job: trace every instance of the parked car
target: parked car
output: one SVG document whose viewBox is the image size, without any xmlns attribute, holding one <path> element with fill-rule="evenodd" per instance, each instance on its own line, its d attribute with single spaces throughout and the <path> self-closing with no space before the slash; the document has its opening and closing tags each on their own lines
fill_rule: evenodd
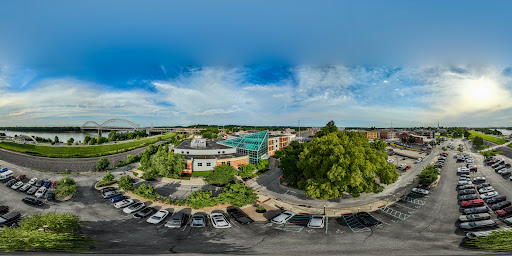
<svg viewBox="0 0 512 256">
<path fill-rule="evenodd" d="M 471 181 L 458 181 L 458 185 L 462 185 L 473 184 Z"/>
<path fill-rule="evenodd" d="M 0 174 L 1 173 L 8 171 L 8 168 L 1 168 L 0 170 Z"/>
<path fill-rule="evenodd" d="M 395 161 L 392 159 L 387 159 L 388 164 L 389 163 L 393 163 Z"/>
<path fill-rule="evenodd" d="M 510 217 L 508 218 L 502 219 L 502 221 L 508 225 L 511 225 L 512 223 L 512 217 Z"/>
<path fill-rule="evenodd" d="M 22 186 L 23 186 L 24 183 L 21 181 L 19 181 L 17 182 L 11 186 L 11 189 L 17 190 L 18 189 Z"/>
<path fill-rule="evenodd" d="M 497 203 L 490 206 L 491 210 L 494 210 L 495 211 L 506 207 L 511 205 L 511 202 L 509 201 L 504 201 Z"/>
<path fill-rule="evenodd" d="M 491 192 L 495 191 L 493 190 L 495 189 L 491 186 L 483 188 L 482 188 L 478 190 L 479 192 L 479 193 L 483 194 Z"/>
<path fill-rule="evenodd" d="M 325 217 L 322 215 L 312 215 L 307 225 L 307 227 L 312 228 L 322 228 L 324 227 Z"/>
<path fill-rule="evenodd" d="M 123 200 L 128 198 L 128 197 L 121 195 L 113 197 L 110 199 L 111 203 L 116 203 Z"/>
<path fill-rule="evenodd" d="M 272 219 L 271 220 L 272 223 L 277 224 L 284 224 L 286 222 L 296 214 L 290 211 L 285 211 L 280 214 Z"/>
<path fill-rule="evenodd" d="M 461 202 L 461 205 L 464 207 L 469 207 L 480 206 L 484 205 L 484 200 L 480 199 L 475 199 L 477 200 L 473 200 L 465 201 Z"/>
<path fill-rule="evenodd" d="M 482 221 L 466 222 L 462 223 L 458 226 L 463 229 L 475 229 L 479 228 L 496 226 L 498 224 L 493 220 L 480 220 Z"/>
<path fill-rule="evenodd" d="M 491 186 L 489 183 L 483 183 L 478 185 L 477 184 L 477 189 L 482 189 L 480 188 Z"/>
<path fill-rule="evenodd" d="M 364 225 L 369 226 L 371 226 L 381 224 L 381 221 L 373 217 L 373 216 L 366 212 L 360 212 L 355 215 L 355 217 L 362 221 Z"/>
<path fill-rule="evenodd" d="M 145 206 L 145 204 L 141 202 L 140 202 L 131 205 L 125 208 L 124 208 L 123 212 L 127 213 L 128 214 L 136 212 L 144 208 Z"/>
<path fill-rule="evenodd" d="M 31 195 L 35 193 L 38 189 L 38 187 L 36 186 L 32 186 L 26 193 L 26 194 Z"/>
<path fill-rule="evenodd" d="M 35 193 L 34 196 L 37 198 L 42 198 L 47 191 L 47 188 L 43 186 L 44 187 L 40 187 Z"/>
<path fill-rule="evenodd" d="M 463 214 L 469 214 L 482 213 L 489 212 L 489 208 L 485 206 L 479 206 L 481 207 L 477 207 L 465 209 L 463 210 Z"/>
<path fill-rule="evenodd" d="M 0 205 L 0 213 L 3 213 L 8 212 L 9 208 L 8 206 L 4 205 Z"/>
<path fill-rule="evenodd" d="M 135 202 L 131 199 L 125 199 L 123 200 L 118 202 L 114 204 L 114 207 L 117 208 L 123 208 L 128 206 L 134 203 Z"/>
<path fill-rule="evenodd" d="M 56 188 L 58 181 L 54 181 L 51 186 L 52 188 Z"/>
<path fill-rule="evenodd" d="M 407 165 L 404 169 L 405 170 L 409 170 L 411 167 L 411 165 Z"/>
<path fill-rule="evenodd" d="M 10 226 L 21 218 L 21 214 L 18 212 L 8 212 L 0 217 L 0 226 Z"/>
<path fill-rule="evenodd" d="M 138 212 L 133 215 L 134 218 L 144 218 L 152 214 L 156 211 L 155 209 L 151 207 L 147 207 Z"/>
<path fill-rule="evenodd" d="M 17 175 L 16 180 L 21 181 L 24 179 L 25 179 L 26 175 L 24 174 L 22 174 L 18 176 Z"/>
<path fill-rule="evenodd" d="M 185 214 L 182 212 L 177 212 L 172 215 L 170 220 L 165 224 L 165 227 L 174 228 L 178 228 L 182 227 L 185 221 Z"/>
<path fill-rule="evenodd" d="M 11 179 L 6 182 L 5 183 L 6 186 L 9 187 L 10 187 L 16 183 L 18 181 L 14 178 Z"/>
<path fill-rule="evenodd" d="M 508 169 L 504 168 L 500 170 L 499 169 L 498 174 L 499 174 L 503 176 L 509 175 L 512 171 L 510 170 L 506 170 Z"/>
<path fill-rule="evenodd" d="M 30 197 L 26 197 L 21 200 L 24 202 L 24 203 L 34 205 L 39 206 L 43 205 L 43 201 L 38 200 Z"/>
<path fill-rule="evenodd" d="M 51 181 L 50 180 L 46 180 L 43 185 L 43 187 L 49 188 L 51 184 Z"/>
<path fill-rule="evenodd" d="M 46 192 L 45 199 L 48 201 L 53 200 L 55 197 L 54 189 L 53 188 L 49 188 L 51 189 L 48 189 L 47 194 Z"/>
<path fill-rule="evenodd" d="M 426 190 L 430 190 L 431 188 L 431 186 L 427 185 L 420 184 L 415 187 Z"/>
<path fill-rule="evenodd" d="M 192 222 L 191 220 L 190 226 L 196 228 L 206 227 L 206 216 L 203 214 L 199 213 L 195 213 L 192 217 Z"/>
<path fill-rule="evenodd" d="M 491 235 L 493 233 L 504 229 L 499 229 L 497 230 L 484 231 L 476 232 L 468 232 L 466 235 L 467 238 L 472 239 L 479 238 Z"/>
<path fill-rule="evenodd" d="M 119 191 L 115 190 L 113 191 L 109 191 L 103 194 L 103 198 L 107 199 L 117 196 L 121 195 L 121 193 Z"/>
<path fill-rule="evenodd" d="M 24 184 L 19 190 L 19 191 L 24 192 L 25 192 L 32 186 L 29 184 Z"/>
<path fill-rule="evenodd" d="M 503 169 L 506 169 L 505 166 L 499 166 L 494 169 L 496 173 L 497 172 L 498 172 Z"/>
<path fill-rule="evenodd" d="M 497 212 L 495 213 L 501 217 L 505 216 L 512 212 L 512 206 L 510 206 L 505 208 L 495 211 Z"/>
<path fill-rule="evenodd" d="M 487 181 L 486 180 L 486 178 L 484 177 L 475 177 L 474 179 L 473 177 L 473 182 L 478 183 Z"/>
<path fill-rule="evenodd" d="M 44 184 L 44 180 L 40 179 L 42 180 L 37 180 L 36 182 L 36 186 L 39 187 L 40 187 Z"/>
<path fill-rule="evenodd" d="M 491 218 L 491 215 L 488 213 L 479 213 L 481 214 L 477 214 L 463 215 L 459 216 L 459 221 L 462 222 L 473 221 L 486 220 Z"/>
<path fill-rule="evenodd" d="M 34 185 L 36 184 L 38 179 L 37 178 L 33 178 L 29 180 L 31 181 L 27 182 L 29 183 L 27 184 Z"/>
<path fill-rule="evenodd" d="M 458 193 L 459 195 L 474 194 L 476 193 L 476 190 L 474 189 L 466 189 L 462 190 L 459 190 Z"/>
<path fill-rule="evenodd" d="M 231 225 L 228 221 L 224 214 L 220 213 L 211 213 L 210 215 L 210 219 L 212 223 L 212 225 L 216 228 L 227 228 L 231 227 Z"/>
<path fill-rule="evenodd" d="M 423 195 L 428 195 L 429 193 L 429 191 L 422 189 L 418 188 L 414 188 L 413 187 L 412 192 Z"/>
<path fill-rule="evenodd" d="M 458 190 L 473 189 L 474 189 L 474 185 L 470 184 L 472 185 L 461 185 L 457 187 Z"/>
<path fill-rule="evenodd" d="M 490 198 L 489 198 L 485 200 L 484 199 L 485 203 L 489 204 L 493 204 L 504 201 L 506 200 L 506 196 L 498 196 Z"/>
<path fill-rule="evenodd" d="M 493 197 L 498 196 L 498 193 L 496 191 L 492 191 L 494 192 L 491 192 L 483 194 L 480 195 L 481 199 L 485 199 Z"/>
<path fill-rule="evenodd" d="M 254 222 L 246 213 L 241 210 L 237 208 L 229 208 L 228 210 L 227 208 L 227 213 L 236 221 L 241 224 L 248 224 Z"/>
<path fill-rule="evenodd" d="M 169 214 L 169 212 L 165 210 L 160 210 L 146 220 L 147 223 L 154 224 L 158 224 L 164 220 Z"/>
<path fill-rule="evenodd" d="M 107 188 L 103 188 L 100 190 L 102 194 L 104 194 L 111 191 L 114 191 L 118 190 L 114 187 L 105 187 Z"/>
<path fill-rule="evenodd" d="M 459 200 L 462 201 L 477 199 L 479 198 L 477 194 L 467 194 L 469 195 L 465 195 L 459 196 Z"/>
</svg>

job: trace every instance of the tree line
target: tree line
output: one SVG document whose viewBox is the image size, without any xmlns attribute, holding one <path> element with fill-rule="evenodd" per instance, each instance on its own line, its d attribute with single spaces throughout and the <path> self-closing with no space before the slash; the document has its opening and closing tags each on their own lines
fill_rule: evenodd
<svg viewBox="0 0 512 256">
<path fill-rule="evenodd" d="M 67 127 L 0 127 L 1 130 L 17 131 L 34 132 L 81 132 L 80 127 L 74 127 L 71 126 Z"/>
</svg>

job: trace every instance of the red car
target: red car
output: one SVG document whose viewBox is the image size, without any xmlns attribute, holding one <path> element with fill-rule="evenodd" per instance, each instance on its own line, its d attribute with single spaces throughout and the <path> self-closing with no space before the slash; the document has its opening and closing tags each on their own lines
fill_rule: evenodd
<svg viewBox="0 0 512 256">
<path fill-rule="evenodd" d="M 0 205 L 0 213 L 3 213 L 8 211 L 9 209 L 9 207 L 5 205 Z"/>
<path fill-rule="evenodd" d="M 474 200 L 464 201 L 460 204 L 465 207 L 472 206 L 470 207 L 477 206 L 482 206 L 484 204 L 484 200 L 482 199 L 476 199 Z"/>
<path fill-rule="evenodd" d="M 54 181 L 51 186 L 52 188 L 56 188 L 57 184 L 57 181 Z"/>
<path fill-rule="evenodd" d="M 22 174 L 17 177 L 15 178 L 19 181 L 20 181 L 24 179 L 25 179 L 26 175 L 24 174 Z"/>
<path fill-rule="evenodd" d="M 495 213 L 502 217 L 507 215 L 512 212 L 512 206 L 510 206 L 503 209 L 495 211 L 497 212 Z"/>
<path fill-rule="evenodd" d="M 411 168 L 411 165 L 407 165 L 404 170 L 407 170 Z"/>
</svg>

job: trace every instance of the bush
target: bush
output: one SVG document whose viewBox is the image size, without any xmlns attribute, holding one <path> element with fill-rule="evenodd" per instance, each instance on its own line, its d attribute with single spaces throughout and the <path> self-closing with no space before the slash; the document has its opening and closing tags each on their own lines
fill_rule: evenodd
<svg viewBox="0 0 512 256">
<path fill-rule="evenodd" d="M 260 170 L 267 170 L 269 167 L 269 161 L 268 159 L 265 159 L 261 160 L 258 164 L 257 169 Z"/>
<path fill-rule="evenodd" d="M 96 170 L 99 171 L 103 171 L 107 169 L 110 164 L 109 160 L 107 158 L 103 157 L 104 158 L 99 159 L 96 164 Z"/>
<path fill-rule="evenodd" d="M 157 175 L 157 174 L 156 170 L 155 170 L 151 168 L 147 170 L 142 174 L 141 178 L 145 180 L 150 180 L 154 179 Z"/>
<path fill-rule="evenodd" d="M 141 184 L 138 188 L 134 190 L 134 194 L 141 196 L 143 198 L 153 200 L 155 201 L 157 199 L 158 195 L 158 194 L 154 188 L 151 185 Z"/>
<path fill-rule="evenodd" d="M 111 185 L 116 183 L 118 181 L 113 180 L 115 181 L 105 181 L 103 180 L 99 182 L 96 185 L 96 187 L 102 187 Z"/>
<path fill-rule="evenodd" d="M 114 181 L 114 177 L 111 173 L 110 171 L 107 171 L 106 175 L 103 177 L 103 181 L 107 182 Z"/>
<path fill-rule="evenodd" d="M 57 186 L 55 190 L 55 192 L 56 196 L 61 197 L 71 196 L 76 194 L 77 193 L 77 189 L 75 181 L 67 176 L 57 182 Z"/>
<path fill-rule="evenodd" d="M 416 175 L 420 178 L 419 182 L 426 185 L 430 184 L 436 180 L 439 174 L 437 167 L 436 167 L 432 165 L 428 165 L 430 166 L 425 167 L 420 174 Z"/>
<path fill-rule="evenodd" d="M 122 176 L 119 181 L 118 184 L 119 188 L 120 188 L 126 191 L 132 191 L 134 190 L 134 186 L 133 185 L 135 181 L 131 176 Z"/>
<path fill-rule="evenodd" d="M 240 167 L 239 176 L 242 178 L 248 178 L 252 176 L 255 170 L 255 166 L 252 164 L 245 164 Z"/>
<path fill-rule="evenodd" d="M 208 175 L 213 171 L 195 171 L 192 173 L 192 177 L 203 177 Z"/>
<path fill-rule="evenodd" d="M 195 191 L 187 197 L 186 202 L 186 204 L 194 209 L 198 209 L 206 207 L 210 207 L 214 206 L 218 204 L 218 199 L 214 197 L 212 197 L 212 192 L 210 191 Z"/>
<path fill-rule="evenodd" d="M 241 207 L 245 205 L 252 204 L 253 201 L 257 199 L 257 195 L 253 191 L 253 187 L 247 187 L 243 184 L 228 184 L 219 196 L 220 202 L 223 203 L 228 203 L 236 207 Z"/>
<path fill-rule="evenodd" d="M 223 164 L 215 167 L 212 172 L 205 176 L 204 175 L 204 179 L 207 183 L 217 185 L 225 185 L 234 181 L 237 170 L 231 166 Z"/>
</svg>

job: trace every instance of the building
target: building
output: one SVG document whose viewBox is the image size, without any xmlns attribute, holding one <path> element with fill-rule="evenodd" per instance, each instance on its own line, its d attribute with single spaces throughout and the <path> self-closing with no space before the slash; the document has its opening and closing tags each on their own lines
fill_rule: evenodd
<svg viewBox="0 0 512 256">
<path fill-rule="evenodd" d="M 268 131 L 262 131 L 254 134 L 222 141 L 219 141 L 218 144 L 220 144 L 236 148 L 236 153 L 249 156 L 249 163 L 257 165 L 262 158 L 268 157 L 268 149 L 269 141 Z"/>
<path fill-rule="evenodd" d="M 372 140 L 379 139 L 379 132 L 378 130 L 375 130 L 371 131 L 365 131 L 363 132 L 369 140 Z"/>
<path fill-rule="evenodd" d="M 399 139 L 401 140 L 405 140 L 403 139 L 408 140 L 412 134 L 413 135 L 415 134 L 411 132 L 410 132 L 402 132 L 401 134 L 400 132 Z"/>
<path fill-rule="evenodd" d="M 200 138 L 196 138 L 192 140 L 186 140 L 172 150 L 173 152 L 184 156 L 186 163 L 186 168 L 185 173 L 190 173 L 194 171 L 207 171 L 211 170 L 216 166 L 223 164 L 226 164 L 237 168 L 241 165 L 249 163 L 249 156 L 247 155 L 237 153 L 237 148 L 220 144 L 216 141 L 212 141 Z"/>
<path fill-rule="evenodd" d="M 268 142 L 268 155 L 274 155 L 277 150 L 280 150 L 289 145 L 291 141 L 295 140 L 296 136 L 295 134 L 284 134 L 286 135 L 273 136 L 269 137 Z"/>
<path fill-rule="evenodd" d="M 396 132 L 387 130 L 382 130 L 381 132 L 380 130 L 379 137 L 381 139 L 390 140 L 395 139 L 397 135 L 396 136 Z"/>
<path fill-rule="evenodd" d="M 415 132 L 417 135 L 426 137 L 428 139 L 433 139 L 434 137 L 434 131 L 426 130 L 420 130 Z"/>
<path fill-rule="evenodd" d="M 415 141 L 415 143 L 419 144 L 423 144 L 429 141 L 431 139 L 428 139 L 428 138 L 424 136 L 416 135 L 412 134 L 414 135 L 410 135 L 414 137 Z"/>
</svg>

